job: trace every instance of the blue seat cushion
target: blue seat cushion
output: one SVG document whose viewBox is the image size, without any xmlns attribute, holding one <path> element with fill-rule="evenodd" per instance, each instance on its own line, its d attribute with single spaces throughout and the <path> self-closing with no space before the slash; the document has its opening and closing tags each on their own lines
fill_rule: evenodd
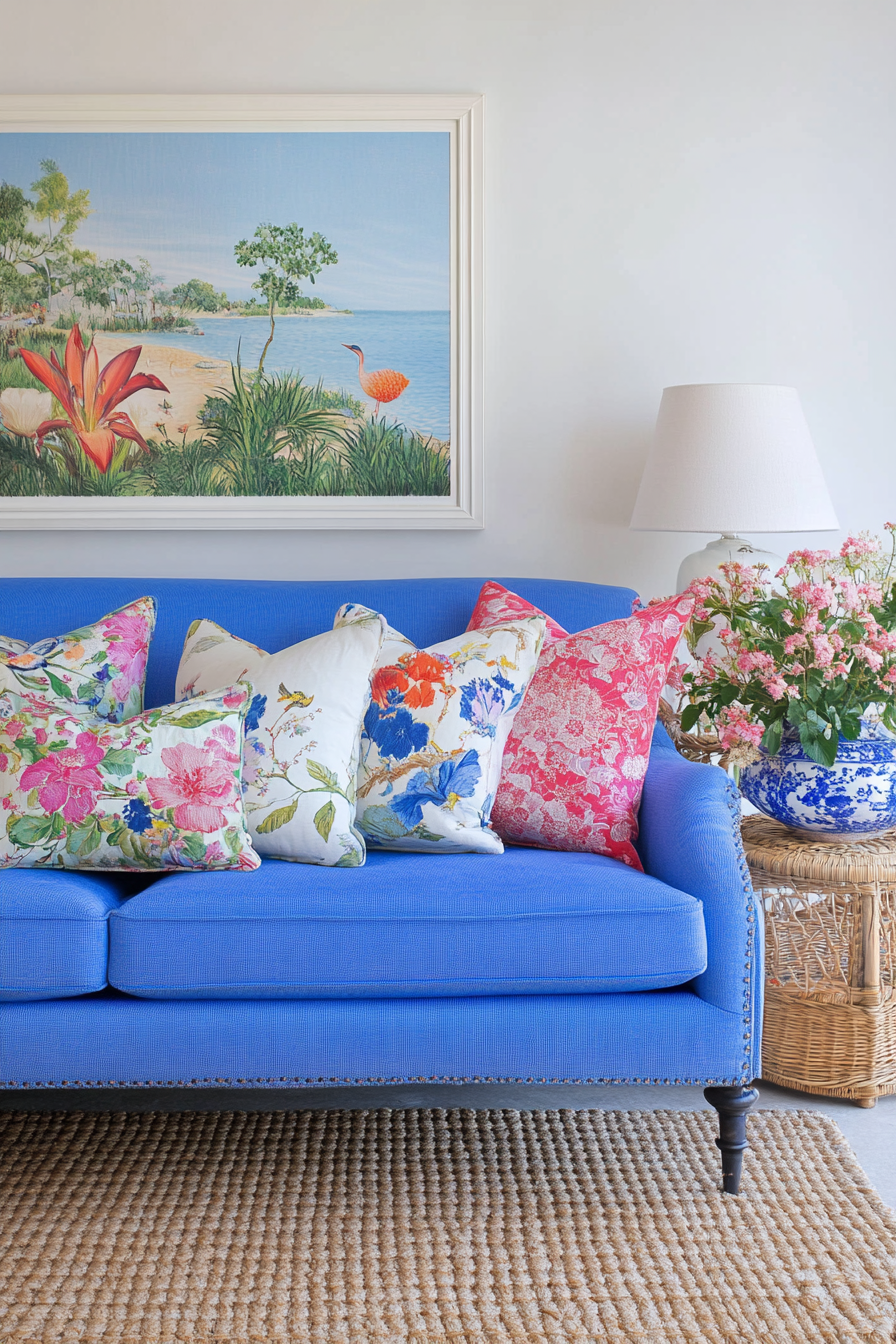
<svg viewBox="0 0 896 1344">
<path fill-rule="evenodd" d="M 513 848 L 501 856 L 371 853 L 363 869 L 335 869 L 267 860 L 253 873 L 175 873 L 134 897 L 110 916 L 109 983 L 125 993 L 155 999 L 377 998 L 640 991 L 684 984 L 706 968 L 706 945 L 701 902 L 604 856 Z"/>
<path fill-rule="evenodd" d="M 122 904 L 125 892 L 115 879 L 101 875 L 14 868 L 0 870 L 0 1002 L 53 999 L 93 993 L 107 985 L 108 915 Z"/>
</svg>

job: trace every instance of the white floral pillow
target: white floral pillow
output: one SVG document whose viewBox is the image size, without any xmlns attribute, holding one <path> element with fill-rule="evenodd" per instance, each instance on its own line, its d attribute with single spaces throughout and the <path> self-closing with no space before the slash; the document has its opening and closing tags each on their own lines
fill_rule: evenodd
<svg viewBox="0 0 896 1344">
<path fill-rule="evenodd" d="M 241 788 L 241 731 L 252 688 L 239 684 L 194 702 L 150 710 L 117 726 L 98 719 L 82 706 L 61 709 L 36 692 L 0 692 L 0 807 L 5 815 L 0 832 L 0 866 L 139 871 L 191 869 L 255 869 L 261 861 L 253 850 L 246 827 Z"/>
<path fill-rule="evenodd" d="M 96 717 L 118 724 L 141 712 L 147 659 L 156 617 L 156 604 L 152 597 L 143 597 L 87 626 L 62 635 L 42 639 L 32 644 L 0 635 L 0 691 L 33 692 L 62 706 L 82 707 Z"/>
<path fill-rule="evenodd" d="M 537 662 L 545 630 L 545 618 L 539 616 L 510 620 L 421 650 L 389 626 L 373 676 L 370 703 L 364 720 L 357 794 L 358 825 L 369 844 L 390 849 L 422 851 L 502 853 L 504 845 L 488 824 L 507 738 Z M 365 607 L 347 603 L 336 615 L 336 629 L 371 620 L 373 613 Z"/>
<path fill-rule="evenodd" d="M 178 701 L 235 681 L 250 680 L 255 691 L 246 718 L 243 783 L 248 821 L 257 849 L 264 855 L 320 865 L 350 867 L 364 864 L 365 844 L 355 824 L 355 791 L 361 723 L 370 697 L 370 677 L 383 640 L 385 623 L 373 612 L 365 620 L 311 638 L 272 655 L 232 635 L 211 620 L 195 621 L 188 631 L 177 676 L 176 693 Z"/>
</svg>

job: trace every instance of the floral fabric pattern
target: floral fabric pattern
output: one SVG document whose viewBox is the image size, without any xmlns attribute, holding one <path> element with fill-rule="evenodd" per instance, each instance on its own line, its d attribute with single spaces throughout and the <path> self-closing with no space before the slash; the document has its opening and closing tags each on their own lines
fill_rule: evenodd
<svg viewBox="0 0 896 1344">
<path fill-rule="evenodd" d="M 545 618 L 546 625 L 544 647 L 569 634 L 561 625 L 524 598 L 512 592 L 496 581 L 487 581 L 482 588 L 466 630 L 477 630 L 506 621 L 539 615 Z"/>
<path fill-rule="evenodd" d="M 43 699 L 115 724 L 128 720 L 142 711 L 147 658 L 156 617 L 155 600 L 150 597 L 143 597 L 92 624 L 63 635 L 44 638 L 29 646 L 24 642 L 0 636 L 0 692 L 33 693 Z"/>
<path fill-rule="evenodd" d="M 658 704 L 677 645 L 693 608 L 693 598 L 684 595 L 648 607 L 623 620 L 613 621 L 573 635 L 556 635 L 543 651 L 528 692 L 506 743 L 502 775 L 492 813 L 494 827 L 505 841 L 538 847 L 605 854 L 640 870 L 642 866 L 634 846 L 638 834 L 637 817 Z M 491 620 L 501 608 L 500 585 L 489 583 L 486 603 L 479 603 L 473 616 Z M 507 592 L 507 610 L 518 614 L 523 599 Z"/>
<path fill-rule="evenodd" d="M 328 866 L 357 867 L 366 859 L 364 840 L 355 823 L 356 782 L 361 724 L 369 700 L 371 674 L 383 639 L 384 623 L 374 612 L 368 620 L 343 629 L 326 632 L 272 655 L 230 634 L 211 620 L 194 621 L 188 632 L 177 676 L 177 700 L 184 700 L 230 682 L 248 679 L 254 688 L 245 719 L 243 782 L 247 819 L 257 850 L 264 855 Z"/>
<path fill-rule="evenodd" d="M 389 626 L 372 680 L 370 702 L 364 718 L 358 786 L 358 824 L 369 845 L 392 849 L 440 852 L 502 853 L 503 845 L 488 823 L 499 777 L 504 744 L 535 667 L 544 632 L 544 619 L 530 614 L 422 651 Z M 336 616 L 336 628 L 370 620 L 374 614 L 365 607 L 347 603 Z"/>
<path fill-rule="evenodd" d="M 191 703 L 150 710 L 117 726 L 87 714 L 82 706 L 62 707 L 34 691 L 0 692 L 0 803 L 5 823 L 0 829 L 0 864 L 7 867 L 58 867 L 94 870 L 155 871 L 185 869 L 254 869 L 261 863 L 250 843 L 242 801 L 242 727 L 252 688 L 240 684 Z"/>
</svg>

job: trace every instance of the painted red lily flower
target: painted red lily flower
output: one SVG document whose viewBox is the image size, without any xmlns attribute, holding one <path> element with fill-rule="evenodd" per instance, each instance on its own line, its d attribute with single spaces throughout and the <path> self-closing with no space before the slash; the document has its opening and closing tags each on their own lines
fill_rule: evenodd
<svg viewBox="0 0 896 1344">
<path fill-rule="evenodd" d="M 148 452 L 148 446 L 127 414 L 114 408 L 135 393 L 146 388 L 167 392 L 168 388 L 154 375 L 133 373 L 143 346 L 131 347 L 112 358 L 101 371 L 93 339 L 86 348 L 78 325 L 72 327 L 66 346 L 63 367 L 53 349 L 49 361 L 35 351 L 20 347 L 19 354 L 32 374 L 50 390 L 63 407 L 66 418 L 42 421 L 36 433 L 38 445 L 52 430 L 71 430 L 84 452 L 103 474 L 107 471 L 113 456 L 117 439 L 122 438 L 135 442 Z"/>
</svg>

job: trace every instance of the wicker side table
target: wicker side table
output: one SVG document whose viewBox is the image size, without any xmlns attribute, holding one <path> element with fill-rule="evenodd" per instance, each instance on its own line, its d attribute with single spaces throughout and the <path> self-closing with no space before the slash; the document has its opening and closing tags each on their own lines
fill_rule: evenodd
<svg viewBox="0 0 896 1344">
<path fill-rule="evenodd" d="M 763 1078 L 781 1085 L 818 1094 L 851 1098 L 862 1107 L 873 1107 L 879 1096 L 896 1090 L 896 831 L 881 839 L 847 843 L 808 840 L 781 824 L 759 815 L 743 820 L 743 841 L 754 885 L 765 910 L 766 952 L 765 1008 L 762 1044 Z"/>
</svg>

